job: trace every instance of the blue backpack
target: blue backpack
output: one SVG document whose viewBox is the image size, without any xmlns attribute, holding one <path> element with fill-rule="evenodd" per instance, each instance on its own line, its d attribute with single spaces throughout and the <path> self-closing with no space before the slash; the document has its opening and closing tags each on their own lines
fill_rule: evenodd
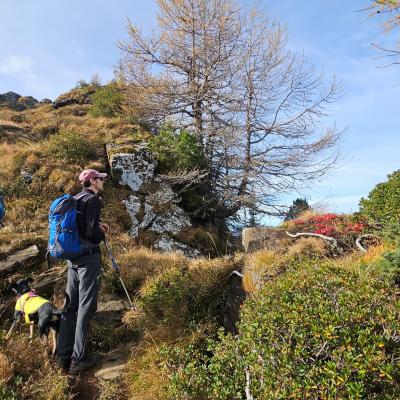
<svg viewBox="0 0 400 400">
<path fill-rule="evenodd" d="M 2 222 L 5 217 L 6 211 L 6 209 L 3 195 L 0 192 L 0 226 L 3 226 L 3 222 Z"/>
<path fill-rule="evenodd" d="M 81 193 L 77 196 L 73 196 L 69 194 L 66 194 L 53 201 L 50 207 L 49 217 L 49 230 L 48 255 L 61 260 L 71 260 L 83 254 L 88 248 L 81 240 L 79 234 L 77 222 L 77 201 L 90 193 Z"/>
</svg>

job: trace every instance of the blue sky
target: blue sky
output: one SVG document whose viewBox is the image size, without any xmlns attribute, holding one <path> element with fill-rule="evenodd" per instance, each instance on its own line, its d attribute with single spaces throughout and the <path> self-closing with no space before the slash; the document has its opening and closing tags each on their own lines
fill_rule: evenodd
<svg viewBox="0 0 400 400">
<path fill-rule="evenodd" d="M 357 211 L 359 198 L 366 196 L 375 184 L 386 179 L 386 175 L 399 168 L 400 137 L 395 119 L 400 91 L 400 67 L 380 68 L 387 61 L 376 58 L 381 54 L 371 46 L 371 42 L 390 45 L 396 41 L 397 32 L 386 35 L 382 33 L 378 19 L 368 19 L 366 12 L 357 12 L 369 4 L 370 0 L 284 0 L 276 1 L 259 0 L 260 5 L 286 27 L 289 35 L 289 47 L 296 52 L 303 52 L 309 62 L 325 74 L 327 81 L 334 75 L 343 82 L 344 90 L 342 100 L 332 106 L 328 122 L 335 122 L 339 129 L 348 127 L 341 144 L 343 159 L 342 165 L 312 188 L 304 189 L 300 194 L 294 193 L 285 197 L 288 203 L 299 195 L 308 197 L 312 203 L 322 201 L 331 211 L 342 212 Z M 39 99 L 46 97 L 53 99 L 63 92 L 74 86 L 79 79 L 88 79 L 97 72 L 104 82 L 111 79 L 119 56 L 116 42 L 125 38 L 128 17 L 135 23 L 141 25 L 145 32 L 150 32 L 156 25 L 156 7 L 153 1 L 119 0 L 52 1 L 48 0 L 0 0 L 0 93 L 12 90 L 24 95 L 31 95 Z M 249 0 L 243 0 L 240 4 L 250 4 Z"/>
</svg>

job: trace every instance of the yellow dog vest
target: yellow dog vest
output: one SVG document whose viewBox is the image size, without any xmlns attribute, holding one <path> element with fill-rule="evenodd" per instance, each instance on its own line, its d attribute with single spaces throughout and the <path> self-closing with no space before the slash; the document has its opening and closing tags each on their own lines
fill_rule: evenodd
<svg viewBox="0 0 400 400">
<path fill-rule="evenodd" d="M 36 313 L 41 306 L 49 301 L 31 292 L 26 293 L 17 299 L 15 310 L 23 313 L 25 318 L 25 322 L 30 323 L 29 315 Z"/>
</svg>

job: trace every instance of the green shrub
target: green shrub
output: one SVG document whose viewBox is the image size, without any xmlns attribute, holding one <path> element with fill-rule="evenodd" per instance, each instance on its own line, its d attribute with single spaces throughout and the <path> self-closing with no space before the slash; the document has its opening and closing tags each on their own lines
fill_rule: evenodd
<svg viewBox="0 0 400 400">
<path fill-rule="evenodd" d="M 79 133 L 74 131 L 62 131 L 51 137 L 47 145 L 47 150 L 50 155 L 54 157 L 65 161 L 71 163 L 84 164 L 96 156 L 96 150 L 94 144 L 86 139 L 86 138 Z"/>
<path fill-rule="evenodd" d="M 3 195 L 9 196 L 12 197 L 18 197 L 23 196 L 26 194 L 28 187 L 22 176 L 18 176 L 12 180 L 8 183 L 3 185 L 2 191 Z"/>
<path fill-rule="evenodd" d="M 171 348 L 165 357 L 165 365 L 171 375 L 169 387 L 169 397 L 175 399 L 245 399 L 246 371 L 249 375 L 249 387 L 253 396 L 259 399 L 398 399 L 400 395 L 400 347 L 399 343 L 400 325 L 398 317 L 400 302 L 391 279 L 384 279 L 379 266 L 337 267 L 327 261 L 317 266 L 312 263 L 287 272 L 269 283 L 243 306 L 238 337 L 220 335 L 219 340 L 209 340 L 206 349 L 189 347 Z"/>
<path fill-rule="evenodd" d="M 398 250 L 393 251 L 389 251 L 383 254 L 384 255 L 373 263 L 372 268 L 379 269 L 381 276 L 387 280 L 395 283 L 396 284 L 400 284 L 400 248 L 396 249 Z"/>
<path fill-rule="evenodd" d="M 146 313 L 156 321 L 163 323 L 169 322 L 169 318 L 179 315 L 185 318 L 187 310 L 187 299 L 189 287 L 187 271 L 183 268 L 177 267 L 164 272 L 150 279 L 148 283 L 144 285 L 141 291 L 141 296 L 140 303 Z"/>
<path fill-rule="evenodd" d="M 240 268 L 241 258 L 226 257 L 212 260 L 206 259 L 193 260 L 189 266 L 176 266 L 160 272 L 148 279 L 141 289 L 138 304 L 142 310 L 146 313 L 147 319 L 157 323 L 170 323 L 179 320 L 185 326 L 189 328 L 205 322 L 218 322 L 222 323 L 221 306 L 229 282 L 227 278 L 232 271 Z"/>
<path fill-rule="evenodd" d="M 400 170 L 398 170 L 389 175 L 387 181 L 377 184 L 373 190 L 369 194 L 367 198 L 362 198 L 360 201 L 360 213 L 372 221 L 383 223 L 393 222 L 398 223 L 400 222 Z"/>
<path fill-rule="evenodd" d="M 111 83 L 96 90 L 96 91 L 91 97 L 91 99 L 93 104 L 90 109 L 90 114 L 96 117 L 115 117 L 119 113 L 123 99 L 123 95 L 115 84 Z"/>
<path fill-rule="evenodd" d="M 397 245 L 398 247 L 400 244 L 400 221 L 391 221 L 385 224 L 383 229 L 379 234 L 382 238 L 384 242 Z"/>
<path fill-rule="evenodd" d="M 204 168 L 205 164 L 204 158 L 196 140 L 195 136 L 184 130 L 177 131 L 172 130 L 170 127 L 166 126 L 158 133 L 160 134 L 151 137 L 148 142 L 149 148 L 153 153 L 155 155 L 158 162 L 158 167 L 161 172 L 165 172 L 176 169 L 192 169 L 196 167 Z"/>
</svg>

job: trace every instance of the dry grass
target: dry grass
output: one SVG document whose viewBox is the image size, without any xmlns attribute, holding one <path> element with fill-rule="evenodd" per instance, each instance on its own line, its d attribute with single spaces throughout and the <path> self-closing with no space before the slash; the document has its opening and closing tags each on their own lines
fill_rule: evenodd
<svg viewBox="0 0 400 400">
<path fill-rule="evenodd" d="M 191 281 L 194 286 L 202 287 L 206 288 L 213 287 L 225 281 L 232 271 L 236 270 L 241 271 L 243 268 L 243 255 L 239 253 L 233 256 L 227 256 L 213 259 L 203 258 L 191 260 L 189 264 L 189 276 Z"/>
<path fill-rule="evenodd" d="M 24 232 L 21 230 L 16 231 L 11 225 L 8 225 L 0 230 L 0 259 L 2 258 L 1 256 L 27 247 L 33 244 L 44 244 L 47 239 L 46 236 L 40 233 Z"/>
<path fill-rule="evenodd" d="M 15 376 L 19 376 L 22 380 L 23 384 L 16 387 L 21 399 L 54 400 L 66 400 L 70 398 L 69 393 L 70 389 L 68 384 L 67 377 L 62 374 L 60 370 L 51 363 L 47 355 L 47 347 L 38 339 L 34 339 L 30 342 L 27 336 L 23 335 L 12 338 L 7 342 L 3 349 L 3 360 L 7 360 L 8 365 L 12 365 L 12 371 Z"/>
<path fill-rule="evenodd" d="M 325 255 L 327 250 L 326 243 L 323 239 L 319 239 L 314 237 L 304 238 L 300 238 L 295 241 L 292 245 L 288 247 L 287 252 L 287 256 L 299 256 L 312 257 L 321 256 Z"/>
<path fill-rule="evenodd" d="M 10 360 L 4 353 L 0 352 L 0 384 L 4 384 L 8 382 L 14 375 L 14 368 L 12 363 Z"/>
<path fill-rule="evenodd" d="M 137 126 L 126 123 L 117 118 L 95 118 L 89 115 L 84 115 L 90 105 L 83 104 L 69 106 L 54 110 L 51 105 L 44 105 L 21 112 L 4 109 L 0 109 L 0 120 L 6 124 L 25 129 L 32 134 L 32 139 L 16 144 L 0 143 L 0 190 L 4 192 L 7 207 L 6 228 L 0 231 L 0 252 L 3 247 L 13 247 L 17 236 L 22 234 L 47 235 L 47 220 L 48 208 L 52 200 L 65 193 L 76 194 L 81 188 L 77 179 L 82 168 L 107 169 L 107 161 L 103 151 L 103 145 L 109 141 L 115 141 L 123 137 L 129 137 L 138 130 Z M 93 159 L 80 163 L 74 163 L 49 153 L 49 144 L 55 133 L 61 133 L 68 131 L 76 132 L 84 139 L 94 144 L 95 155 Z M 103 218 L 111 227 L 111 234 L 117 238 L 131 227 L 130 218 L 121 201 L 127 196 L 127 188 L 116 188 L 107 183 L 104 195 L 106 207 L 103 211 Z M 28 171 L 32 176 L 32 183 L 26 184 L 21 175 L 21 170 Z M 76 90 L 66 96 L 81 96 L 86 90 Z"/>
<path fill-rule="evenodd" d="M 130 287 L 138 288 L 149 278 L 154 275 L 179 266 L 185 266 L 188 264 L 188 260 L 179 253 L 161 253 L 141 247 L 127 249 L 126 252 L 118 256 L 118 262 L 121 267 L 123 277 Z"/>
<path fill-rule="evenodd" d="M 244 289 L 248 292 L 253 292 L 261 288 L 265 281 L 270 279 L 280 274 L 285 269 L 285 257 L 270 250 L 263 249 L 246 256 L 243 275 L 244 275 L 243 281 Z"/>
<path fill-rule="evenodd" d="M 215 229 L 209 227 L 197 226 L 195 227 L 190 227 L 182 229 L 176 237 L 178 241 L 184 243 L 193 248 L 197 249 L 204 255 L 210 257 L 220 257 L 221 255 L 226 253 L 227 247 L 226 239 Z"/>
<path fill-rule="evenodd" d="M 138 307 L 135 308 L 130 310 L 124 313 L 123 317 L 122 318 L 122 322 L 127 328 L 132 329 L 140 331 L 142 330 L 147 317 L 146 313 L 142 308 Z"/>
<path fill-rule="evenodd" d="M 99 390 L 100 392 L 96 400 L 126 400 L 127 398 L 126 387 L 125 389 L 126 384 L 123 379 L 119 378 L 109 381 L 99 381 Z"/>
<path fill-rule="evenodd" d="M 160 346 L 164 345 L 173 344 L 176 340 L 176 332 L 169 330 L 156 328 L 150 331 L 148 329 L 139 343 L 133 350 L 127 367 L 126 378 L 128 385 L 129 400 L 161 400 L 166 399 L 165 393 L 166 389 L 167 378 L 160 365 L 160 361 L 158 353 Z"/>
</svg>

